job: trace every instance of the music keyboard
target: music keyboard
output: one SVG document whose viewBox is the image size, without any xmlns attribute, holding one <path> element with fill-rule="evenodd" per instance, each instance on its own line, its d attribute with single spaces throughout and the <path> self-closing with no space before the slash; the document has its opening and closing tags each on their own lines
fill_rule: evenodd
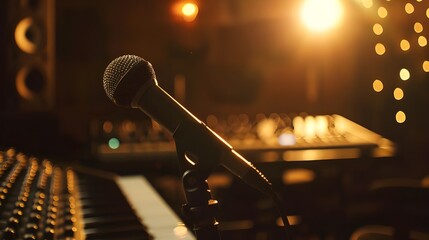
<svg viewBox="0 0 429 240">
<path fill-rule="evenodd" d="M 4 240 L 39 239 L 114 240 L 193 239 L 192 234 L 181 224 L 179 219 L 152 187 L 142 176 L 121 177 L 110 173 L 79 166 L 56 164 L 47 159 L 42 160 L 15 152 L 13 148 L 6 151 L 0 151 L 0 239 Z"/>
<path fill-rule="evenodd" d="M 191 240 L 196 238 L 188 230 L 174 212 L 144 177 L 139 175 L 133 176 L 123 176 L 118 178 L 117 181 L 130 203 L 134 208 L 139 217 L 143 219 L 148 228 L 149 233 L 154 236 L 155 239 L 164 240 L 178 239 Z"/>
</svg>

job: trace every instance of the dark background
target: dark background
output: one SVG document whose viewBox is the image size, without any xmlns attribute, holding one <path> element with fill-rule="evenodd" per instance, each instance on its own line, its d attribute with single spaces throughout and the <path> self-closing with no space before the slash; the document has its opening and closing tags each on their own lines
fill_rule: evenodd
<svg viewBox="0 0 429 240">
<path fill-rule="evenodd" d="M 399 51 L 398 43 L 401 38 L 417 38 L 411 27 L 419 18 L 425 25 L 424 2 L 409 16 L 402 11 L 402 4 L 389 3 L 386 7 L 391 11 L 381 36 L 373 35 L 372 25 L 379 20 L 375 10 L 364 8 L 359 3 L 347 2 L 342 24 L 327 34 L 313 34 L 305 30 L 298 19 L 299 1 L 273 1 L 268 4 L 255 2 L 225 1 L 217 3 L 201 2 L 197 21 L 190 23 L 181 21 L 171 13 L 172 1 L 130 1 L 125 4 L 118 1 L 63 1 L 53 4 L 48 1 L 23 1 L 19 3 L 4 1 L 2 8 L 2 68 L 1 91 L 2 143 L 48 154 L 66 152 L 70 154 L 86 152 L 89 139 L 89 125 L 92 120 L 111 117 L 124 118 L 141 116 L 141 112 L 115 107 L 105 95 L 102 85 L 102 76 L 105 68 L 114 58 L 126 54 L 134 54 L 144 58 L 153 64 L 161 87 L 174 96 L 173 78 L 180 74 L 186 77 L 186 95 L 182 102 L 190 111 L 203 120 L 210 114 L 225 116 L 229 114 L 283 113 L 340 114 L 398 143 L 399 149 L 406 151 L 404 162 L 418 172 L 426 163 L 426 132 L 427 74 L 421 70 L 421 64 L 427 56 L 427 47 L 413 47 L 406 53 Z M 35 55 L 22 53 L 14 41 L 13 34 L 15 26 L 23 17 L 35 17 L 43 34 L 50 36 L 51 41 L 44 39 Z M 32 99 L 23 99 L 16 90 L 16 75 L 20 68 L 30 66 L 38 70 L 47 78 L 35 81 L 27 87 L 36 93 Z M 407 66 L 412 72 L 412 80 L 405 82 L 398 79 L 400 66 Z M 383 57 L 374 54 L 374 44 L 380 41 L 389 49 Z M 392 98 L 393 88 L 402 86 L 406 96 L 401 102 Z M 372 90 L 373 79 L 384 79 L 384 90 L 378 94 Z M 393 115 L 401 109 L 407 113 L 407 122 L 397 124 Z M 48 2 L 52 7 L 47 11 Z"/>
<path fill-rule="evenodd" d="M 197 20 L 189 24 L 171 14 L 172 1 L 131 0 L 127 1 L 70 1 L 29 0 L 25 1 L 2 1 L 0 7 L 0 63 L 0 146 L 12 147 L 35 154 L 88 164 L 99 164 L 91 149 L 90 123 L 102 119 L 133 119 L 146 118 L 140 111 L 118 108 L 106 97 L 102 85 L 102 77 L 105 68 L 113 59 L 125 54 L 134 54 L 142 57 L 153 64 L 160 86 L 174 96 L 174 78 L 180 74 L 186 78 L 186 96 L 180 102 L 203 121 L 210 114 L 221 116 L 243 113 L 248 115 L 278 113 L 339 114 L 395 142 L 398 150 L 393 162 L 383 163 L 374 173 L 369 169 L 361 170 L 377 176 L 421 178 L 429 172 L 429 158 L 427 150 L 428 114 L 428 73 L 422 71 L 421 63 L 429 58 L 427 48 L 415 45 L 414 21 L 419 21 L 424 25 L 423 36 L 429 28 L 425 13 L 428 3 L 416 2 L 414 14 L 405 14 L 402 3 L 375 1 L 373 8 L 367 9 L 356 1 L 346 1 L 342 24 L 327 34 L 312 34 L 305 30 L 298 19 L 299 1 L 201 1 Z M 25 17 L 35 18 L 43 37 L 35 53 L 23 53 L 16 44 L 13 33 L 18 22 Z M 16 89 L 18 71 L 27 67 L 41 73 L 30 79 L 26 87 L 35 94 L 26 99 Z M 399 69 L 403 67 L 410 69 L 412 78 L 406 82 L 399 80 Z M 380 4 L 389 9 L 389 17 L 380 20 L 375 11 Z M 376 42 L 383 42 L 388 50 L 384 56 L 377 56 L 374 51 Z M 399 49 L 399 40 L 407 37 L 412 44 L 411 50 L 404 52 Z M 404 88 L 405 98 L 400 101 L 395 100 L 392 93 L 395 86 Z M 385 29 L 381 36 L 375 36 L 371 28 L 375 22 L 381 22 Z M 384 85 L 383 91 L 377 94 L 372 88 L 372 81 L 382 78 Z M 400 124 L 395 121 L 395 114 L 399 109 L 407 113 L 407 120 Z"/>
</svg>

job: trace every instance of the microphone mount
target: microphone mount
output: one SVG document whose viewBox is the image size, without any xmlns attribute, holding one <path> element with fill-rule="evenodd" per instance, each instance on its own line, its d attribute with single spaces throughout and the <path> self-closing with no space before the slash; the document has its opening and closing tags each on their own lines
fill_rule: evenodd
<svg viewBox="0 0 429 240">
<path fill-rule="evenodd" d="M 210 136 L 206 134 L 202 136 L 192 136 L 191 133 L 196 132 L 194 128 L 206 128 L 205 124 L 186 121 L 180 124 L 173 134 L 173 137 L 176 143 L 176 147 L 179 163 L 180 172 L 182 176 L 182 182 L 187 203 L 182 206 L 183 213 L 188 220 L 192 222 L 194 231 L 196 235 L 197 239 L 206 240 L 216 240 L 221 239 L 218 228 L 218 222 L 216 218 L 218 207 L 218 202 L 212 198 L 209 187 L 207 183 L 207 179 L 216 166 L 221 154 L 221 150 L 211 147 L 207 149 L 208 146 L 215 146 Z"/>
</svg>

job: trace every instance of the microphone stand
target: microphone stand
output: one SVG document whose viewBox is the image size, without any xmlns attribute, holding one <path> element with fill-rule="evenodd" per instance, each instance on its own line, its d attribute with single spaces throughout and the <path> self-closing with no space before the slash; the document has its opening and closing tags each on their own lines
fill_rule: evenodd
<svg viewBox="0 0 429 240">
<path fill-rule="evenodd" d="M 219 233 L 217 226 L 216 213 L 218 205 L 217 201 L 211 198 L 209 187 L 204 179 L 198 179 L 196 172 L 192 170 L 189 170 L 183 176 L 183 182 L 187 203 L 182 206 L 185 216 L 193 222 L 193 229 L 198 240 L 216 240 L 221 239 Z"/>
<path fill-rule="evenodd" d="M 193 224 L 193 229 L 198 240 L 216 240 L 221 239 L 218 229 L 218 223 L 216 219 L 216 214 L 218 203 L 216 200 L 212 199 L 209 187 L 207 183 L 207 179 L 214 169 L 219 166 L 221 160 L 224 156 L 225 152 L 225 144 L 218 141 L 220 140 L 210 132 L 204 123 L 196 121 L 183 121 L 172 134 L 175 141 L 178 156 L 180 172 L 182 176 L 184 191 L 187 203 L 183 205 L 183 213 Z M 268 193 L 278 206 L 281 213 L 283 222 L 285 226 L 289 226 L 289 224 L 279 197 L 275 192 L 271 191 Z M 292 239 L 287 228 L 284 233 L 284 239 Z"/>
<path fill-rule="evenodd" d="M 212 143 L 212 138 L 205 136 L 190 136 L 191 133 L 199 131 L 194 131 L 195 128 L 205 128 L 204 124 L 193 123 L 185 121 L 184 123 L 180 124 L 173 134 L 175 140 L 179 163 L 179 167 L 187 203 L 182 206 L 183 213 L 187 219 L 191 221 L 193 225 L 193 230 L 198 240 L 217 240 L 221 239 L 218 229 L 218 222 L 216 218 L 218 207 L 218 202 L 212 198 L 209 187 L 207 183 L 207 178 L 216 166 L 219 160 L 220 153 Z"/>
</svg>

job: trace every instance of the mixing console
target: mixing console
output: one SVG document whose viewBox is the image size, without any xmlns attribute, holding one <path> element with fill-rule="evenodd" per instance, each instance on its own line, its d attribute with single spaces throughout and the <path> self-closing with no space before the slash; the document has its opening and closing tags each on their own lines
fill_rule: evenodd
<svg viewBox="0 0 429 240">
<path fill-rule="evenodd" d="M 119 176 L 112 173 L 75 165 L 66 165 L 47 159 L 43 159 L 18 152 L 12 148 L 0 150 L 0 240 L 44 239 L 58 240 L 63 239 L 98 240 L 115 240 L 186 239 L 190 240 L 195 239 L 182 223 L 178 217 L 157 193 L 151 184 L 142 176 Z"/>
<path fill-rule="evenodd" d="M 394 154 L 394 144 L 381 136 L 340 115 L 314 115 L 302 114 L 298 115 L 273 113 L 269 115 L 257 114 L 252 118 L 245 114 L 230 115 L 224 118 L 213 115 L 208 116 L 205 121 L 206 125 L 217 133 L 238 151 L 244 154 L 259 154 L 255 161 L 271 161 L 282 160 L 286 161 L 301 160 L 314 160 L 332 158 L 353 158 L 363 156 L 390 156 Z M 175 152 L 175 145 L 172 136 L 157 123 L 150 120 L 102 120 L 93 122 L 92 127 L 92 148 L 94 154 L 103 160 L 112 160 L 125 157 L 129 159 L 136 158 L 172 156 Z M 267 159 L 259 155 L 265 153 L 277 153 Z"/>
</svg>

